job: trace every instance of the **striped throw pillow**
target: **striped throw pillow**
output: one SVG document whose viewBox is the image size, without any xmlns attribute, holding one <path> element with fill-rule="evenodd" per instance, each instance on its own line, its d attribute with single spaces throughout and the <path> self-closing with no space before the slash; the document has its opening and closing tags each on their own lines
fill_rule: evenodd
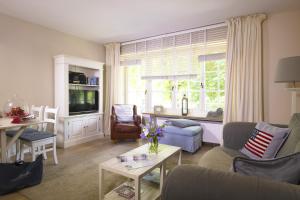
<svg viewBox="0 0 300 200">
<path fill-rule="evenodd" d="M 241 150 L 242 153 L 253 159 L 259 160 L 264 159 L 271 159 L 275 158 L 277 153 L 287 138 L 290 132 L 288 128 L 282 128 L 276 127 L 264 122 L 262 122 L 257 124 L 250 137 L 244 146 Z"/>
</svg>

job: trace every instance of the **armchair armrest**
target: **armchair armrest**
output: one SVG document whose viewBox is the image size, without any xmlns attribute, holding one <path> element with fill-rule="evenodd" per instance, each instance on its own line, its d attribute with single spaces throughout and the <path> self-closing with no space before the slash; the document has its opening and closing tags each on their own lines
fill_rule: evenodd
<svg viewBox="0 0 300 200">
<path fill-rule="evenodd" d="M 286 199 L 293 200 L 300 199 L 300 187 L 296 185 L 264 179 L 259 177 L 249 176 L 245 176 L 234 173 L 220 171 L 189 165 L 183 165 L 177 167 L 170 172 L 163 187 L 162 196 L 162 200 L 177 200 L 188 199 L 211 200 L 222 200 L 226 199 L 235 200 L 261 200 L 270 199 L 275 200 Z"/>
<path fill-rule="evenodd" d="M 117 116 L 114 114 L 112 114 L 111 117 L 111 128 L 115 127 L 114 126 L 117 122 Z"/>
<path fill-rule="evenodd" d="M 134 115 L 133 118 L 134 119 L 134 123 L 136 126 L 140 126 L 141 122 L 141 116 L 139 115 Z"/>
</svg>

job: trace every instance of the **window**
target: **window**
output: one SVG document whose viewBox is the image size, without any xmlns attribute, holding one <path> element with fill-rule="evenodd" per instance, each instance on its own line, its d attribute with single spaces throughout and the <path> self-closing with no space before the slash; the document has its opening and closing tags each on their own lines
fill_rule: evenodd
<svg viewBox="0 0 300 200">
<path fill-rule="evenodd" d="M 125 90 L 126 95 L 125 99 L 126 103 L 136 104 L 141 112 L 152 112 L 155 105 L 162 105 L 168 113 L 181 113 L 181 100 L 185 94 L 189 100 L 189 112 L 196 115 L 205 116 L 208 111 L 215 110 L 220 107 L 224 108 L 224 98 L 225 70 L 226 32 L 227 28 L 224 26 L 217 27 L 198 30 L 187 33 L 173 35 L 135 43 L 125 44 L 121 46 L 121 64 L 125 69 Z"/>
</svg>

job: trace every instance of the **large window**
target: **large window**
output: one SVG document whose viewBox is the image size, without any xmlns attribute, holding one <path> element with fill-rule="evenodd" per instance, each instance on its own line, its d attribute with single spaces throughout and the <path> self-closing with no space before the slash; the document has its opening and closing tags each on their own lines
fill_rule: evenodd
<svg viewBox="0 0 300 200">
<path fill-rule="evenodd" d="M 136 104 L 140 112 L 152 112 L 155 105 L 162 105 L 167 113 L 181 113 L 181 100 L 185 94 L 189 100 L 189 112 L 194 115 L 205 116 L 208 111 L 214 110 L 224 107 L 225 62 L 226 40 L 226 27 L 222 26 L 216 28 L 203 30 L 171 36 L 169 36 L 142 42 L 122 45 L 121 58 L 121 66 L 125 68 L 125 103 Z"/>
</svg>

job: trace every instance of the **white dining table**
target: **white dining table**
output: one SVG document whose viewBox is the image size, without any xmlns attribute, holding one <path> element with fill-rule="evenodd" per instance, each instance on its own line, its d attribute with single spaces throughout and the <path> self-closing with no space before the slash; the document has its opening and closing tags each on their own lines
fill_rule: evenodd
<svg viewBox="0 0 300 200">
<path fill-rule="evenodd" d="M 23 122 L 17 124 L 13 123 L 11 123 L 12 119 L 11 118 L 3 117 L 5 118 L 0 118 L 0 127 L 1 147 L 1 162 L 3 163 L 7 163 L 9 159 L 8 160 L 7 153 L 9 149 L 10 149 L 20 136 L 26 128 L 30 126 L 40 124 L 44 122 L 36 119 L 33 119 Z M 12 137 L 8 142 L 7 139 L 6 131 L 13 128 L 17 130 L 17 132 L 14 137 Z"/>
</svg>

